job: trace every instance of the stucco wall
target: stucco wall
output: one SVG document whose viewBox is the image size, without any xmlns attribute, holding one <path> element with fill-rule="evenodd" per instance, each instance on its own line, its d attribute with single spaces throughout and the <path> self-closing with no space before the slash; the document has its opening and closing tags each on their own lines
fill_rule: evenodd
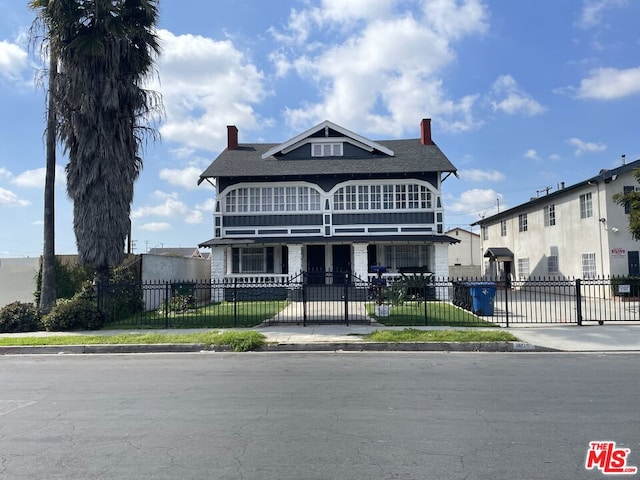
<svg viewBox="0 0 640 480">
<path fill-rule="evenodd" d="M 34 302 L 34 293 L 36 289 L 36 277 L 39 267 L 39 258 L 0 258 L 0 308 L 15 301 L 27 302 Z"/>
</svg>

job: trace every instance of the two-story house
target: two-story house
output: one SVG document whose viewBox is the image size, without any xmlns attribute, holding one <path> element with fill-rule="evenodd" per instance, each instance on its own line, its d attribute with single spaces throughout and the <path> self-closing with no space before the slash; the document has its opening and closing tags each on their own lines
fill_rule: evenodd
<svg viewBox="0 0 640 480">
<path fill-rule="evenodd" d="M 216 188 L 213 237 L 199 246 L 212 248 L 212 280 L 229 281 L 233 279 L 283 281 L 302 272 L 318 273 L 311 280 L 320 283 L 334 281 L 332 274 L 342 279 L 346 271 L 366 281 L 373 265 L 385 265 L 390 273 L 404 269 L 430 272 L 444 278 L 448 272 L 448 245 L 456 240 L 444 234 L 444 212 L 441 189 L 443 181 L 457 170 L 432 139 L 430 120 L 425 118 L 420 124 L 420 138 L 373 141 L 329 121 L 325 121 L 282 143 L 239 143 L 237 127 L 227 127 L 228 146 L 201 175 L 199 182 L 208 181 Z"/>
<path fill-rule="evenodd" d="M 481 238 L 485 261 L 483 269 L 485 275 L 494 278 L 526 279 L 532 277 L 564 277 L 587 278 L 627 275 L 640 276 L 639 250 L 640 243 L 634 240 L 628 230 L 629 205 L 618 205 L 613 199 L 614 194 L 636 189 L 638 185 L 632 171 L 640 167 L 640 160 L 624 164 L 611 170 L 602 169 L 599 174 L 568 187 L 561 183 L 556 191 L 533 198 L 528 202 L 483 219 L 473 224 L 481 226 Z"/>
</svg>

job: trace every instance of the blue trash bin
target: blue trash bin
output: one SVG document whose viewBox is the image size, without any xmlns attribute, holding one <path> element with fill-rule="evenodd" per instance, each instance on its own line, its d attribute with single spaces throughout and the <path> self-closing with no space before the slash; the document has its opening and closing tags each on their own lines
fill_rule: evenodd
<svg viewBox="0 0 640 480">
<path fill-rule="evenodd" d="M 471 282 L 469 285 L 470 293 L 472 300 L 472 312 L 477 315 L 484 316 L 493 316 L 494 312 L 494 303 L 496 292 L 496 282 Z"/>
</svg>

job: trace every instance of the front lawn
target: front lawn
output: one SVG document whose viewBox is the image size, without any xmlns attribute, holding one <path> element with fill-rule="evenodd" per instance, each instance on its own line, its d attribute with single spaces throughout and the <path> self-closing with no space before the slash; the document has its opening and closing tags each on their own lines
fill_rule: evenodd
<svg viewBox="0 0 640 480">
<path fill-rule="evenodd" d="M 411 300 L 399 305 L 390 305 L 390 312 L 389 316 L 375 316 L 375 303 L 367 304 L 367 311 L 369 315 L 376 319 L 376 321 L 387 326 L 444 326 L 467 327 L 494 327 L 499 326 L 493 323 L 488 322 L 466 310 L 457 307 L 445 302 L 438 301 L 416 302 Z"/>
<path fill-rule="evenodd" d="M 254 327 L 271 318 L 288 306 L 290 302 L 286 300 L 274 300 L 270 301 L 243 301 L 235 303 L 231 302 L 220 302 L 182 311 L 173 311 L 165 312 L 163 308 L 147 312 L 140 312 L 123 319 L 118 319 L 105 325 L 104 329 L 141 328 L 216 328 Z"/>
</svg>

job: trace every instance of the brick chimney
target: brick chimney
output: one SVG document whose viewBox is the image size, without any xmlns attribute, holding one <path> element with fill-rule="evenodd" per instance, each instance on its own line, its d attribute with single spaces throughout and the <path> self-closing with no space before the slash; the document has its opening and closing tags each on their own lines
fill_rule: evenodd
<svg viewBox="0 0 640 480">
<path fill-rule="evenodd" d="M 433 144 L 431 136 L 431 119 L 422 119 L 420 124 L 421 138 L 421 144 L 425 145 L 429 145 Z"/>
<path fill-rule="evenodd" d="M 238 148 L 238 131 L 237 127 L 233 125 L 229 125 L 227 127 L 228 147 L 227 145 L 228 150 L 234 150 Z"/>
</svg>

